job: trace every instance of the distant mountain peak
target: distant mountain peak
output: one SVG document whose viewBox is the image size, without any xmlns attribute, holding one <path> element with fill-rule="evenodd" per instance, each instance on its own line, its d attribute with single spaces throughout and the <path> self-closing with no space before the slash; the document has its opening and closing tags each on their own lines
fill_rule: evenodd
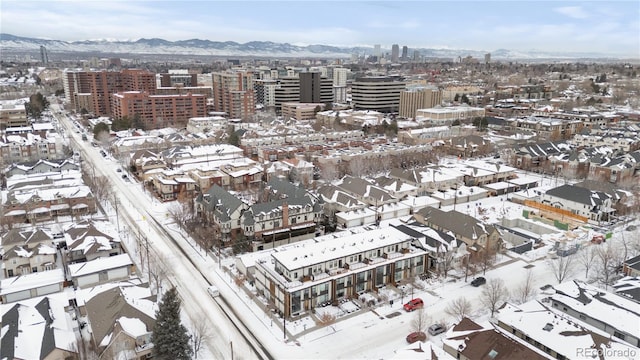
<svg viewBox="0 0 640 360">
<path fill-rule="evenodd" d="M 323 57 L 344 58 L 349 57 L 353 54 L 364 55 L 373 55 L 373 46 L 342 47 L 329 45 L 315 44 L 303 46 L 267 41 L 251 41 L 243 44 L 232 41 L 225 42 L 197 39 L 171 41 L 159 38 L 141 38 L 137 40 L 123 40 L 105 39 L 76 41 L 70 42 L 58 40 L 53 40 L 22 37 L 10 34 L 0 33 L 0 46 L 5 52 L 30 51 L 37 51 L 42 44 L 51 52 L 96 52 L 121 54 L 174 55 L 185 54 L 211 56 L 253 56 L 276 57 Z M 492 59 L 556 59 L 599 58 L 612 58 L 616 57 L 595 53 L 568 53 L 548 52 L 535 50 L 523 51 L 504 49 L 498 49 L 493 51 L 456 49 L 444 46 L 437 48 L 411 48 L 411 52 L 417 50 L 423 57 L 452 58 L 471 56 L 481 60 L 488 51 L 492 54 Z"/>
</svg>

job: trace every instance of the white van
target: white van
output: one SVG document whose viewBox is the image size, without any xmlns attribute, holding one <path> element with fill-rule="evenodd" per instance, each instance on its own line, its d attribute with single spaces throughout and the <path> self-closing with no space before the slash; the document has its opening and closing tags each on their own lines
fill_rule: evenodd
<svg viewBox="0 0 640 360">
<path fill-rule="evenodd" d="M 212 285 L 208 287 L 207 290 L 210 295 L 210 296 L 214 297 L 214 298 L 219 296 L 220 295 L 219 291 L 217 287 L 213 285 Z"/>
</svg>

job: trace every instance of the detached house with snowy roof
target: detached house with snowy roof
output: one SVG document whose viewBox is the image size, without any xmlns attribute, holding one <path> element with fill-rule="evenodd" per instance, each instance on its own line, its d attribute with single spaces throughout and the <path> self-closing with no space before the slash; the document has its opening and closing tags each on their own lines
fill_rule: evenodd
<svg viewBox="0 0 640 360">
<path fill-rule="evenodd" d="M 101 292 L 89 299 L 84 306 L 91 331 L 91 340 L 96 349 L 100 359 L 146 359 L 150 358 L 153 346 L 151 339 L 153 328 L 155 324 L 155 312 L 157 308 L 155 296 L 151 295 L 149 288 L 134 286 L 127 287 L 119 286 Z"/>
<path fill-rule="evenodd" d="M 222 241 L 227 242 L 234 239 L 242 233 L 241 217 L 245 210 L 249 209 L 249 205 L 245 203 L 218 185 L 213 185 L 205 192 L 197 197 L 195 202 L 196 212 L 201 218 L 206 218 L 218 228 L 220 233 L 219 235 Z"/>
<path fill-rule="evenodd" d="M 26 230 L 18 228 L 14 228 L 4 235 L 1 242 L 3 253 L 2 260 L 5 278 L 10 277 L 51 270 L 56 268 L 56 247 L 51 236 L 43 230 L 39 229 Z"/>
<path fill-rule="evenodd" d="M 67 296 L 60 293 L 60 296 L 49 296 L 26 300 L 17 303 L 0 306 L 0 311 L 2 330 L 0 345 L 0 359 L 39 359 L 46 360 L 78 358 L 78 344 L 74 330 L 72 320 L 65 308 L 68 304 Z"/>
<path fill-rule="evenodd" d="M 594 191 L 574 185 L 566 184 L 547 191 L 542 195 L 541 200 L 542 204 L 548 205 L 563 210 L 569 211 L 573 214 L 580 216 L 592 221 L 607 221 L 611 215 L 615 214 L 615 210 L 612 206 L 612 200 L 611 195 L 598 191 Z"/>
<path fill-rule="evenodd" d="M 80 223 L 74 224 L 66 230 L 64 236 L 68 251 L 67 256 L 67 263 L 70 264 L 89 261 L 102 257 L 115 256 L 123 253 L 119 237 L 113 237 L 97 229 L 93 222 L 89 221 L 84 221 Z"/>
</svg>

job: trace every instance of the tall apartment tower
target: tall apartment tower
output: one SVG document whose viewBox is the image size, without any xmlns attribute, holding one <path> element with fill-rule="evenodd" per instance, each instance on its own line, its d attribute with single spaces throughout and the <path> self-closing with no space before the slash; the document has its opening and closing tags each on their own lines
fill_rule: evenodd
<svg viewBox="0 0 640 360">
<path fill-rule="evenodd" d="M 48 58 L 48 54 L 45 46 L 41 45 L 40 48 L 40 53 L 41 61 L 43 65 L 47 65 L 49 61 Z"/>
<path fill-rule="evenodd" d="M 397 63 L 399 60 L 399 45 L 397 44 L 393 44 L 392 47 L 391 56 L 391 60 L 393 63 Z"/>
<path fill-rule="evenodd" d="M 403 46 L 402 50 L 402 54 L 401 58 L 403 61 L 407 61 L 408 59 L 408 48 L 407 46 Z"/>
<path fill-rule="evenodd" d="M 442 91 L 441 91 L 435 87 L 421 86 L 408 86 L 407 90 L 401 92 L 400 97 L 399 116 L 406 118 L 415 118 L 417 109 L 421 109 L 432 108 L 438 105 L 442 102 Z"/>
<path fill-rule="evenodd" d="M 250 118 L 255 112 L 255 107 L 253 77 L 253 72 L 244 70 L 229 70 L 224 72 L 216 72 L 212 73 L 214 104 L 215 111 L 222 112 L 226 112 L 230 118 L 246 120 Z"/>
<path fill-rule="evenodd" d="M 80 112 L 84 110 L 99 116 L 107 116 L 111 115 L 111 107 L 110 103 L 111 95 L 118 92 L 135 91 L 141 91 L 152 95 L 156 93 L 156 85 L 155 74 L 142 69 L 128 69 L 117 72 L 104 70 L 98 71 L 66 71 L 63 78 L 63 84 L 65 92 L 65 96 L 70 102 L 75 111 Z"/>
<path fill-rule="evenodd" d="M 489 64 L 491 60 L 491 53 L 486 53 L 484 56 L 485 64 Z"/>
<path fill-rule="evenodd" d="M 333 101 L 337 103 L 346 103 L 347 87 L 347 77 L 349 69 L 345 68 L 333 68 Z"/>
</svg>

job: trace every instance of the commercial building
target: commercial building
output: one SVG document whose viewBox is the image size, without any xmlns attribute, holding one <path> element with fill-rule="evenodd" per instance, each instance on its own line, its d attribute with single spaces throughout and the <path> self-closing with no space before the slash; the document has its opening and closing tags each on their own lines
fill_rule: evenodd
<svg viewBox="0 0 640 360">
<path fill-rule="evenodd" d="M 288 119 L 292 118 L 300 121 L 303 120 L 312 120 L 316 118 L 316 112 L 324 110 L 325 104 L 323 103 L 302 103 L 296 102 L 294 103 L 283 103 L 281 111 L 284 119 Z"/>
<path fill-rule="evenodd" d="M 422 109 L 416 109 L 416 118 L 422 118 L 422 120 L 426 121 L 433 125 L 450 125 L 455 121 L 470 120 L 477 117 L 485 117 L 485 108 L 471 107 L 465 104 L 461 106 L 451 107 L 444 107 L 436 106 L 432 108 Z"/>
<path fill-rule="evenodd" d="M 197 74 L 189 74 L 187 70 L 169 70 L 169 73 L 160 74 L 160 87 L 174 87 L 178 85 L 185 87 L 194 87 L 198 86 Z"/>
<path fill-rule="evenodd" d="M 374 110 L 382 112 L 398 112 L 400 104 L 400 94 L 406 89 L 406 82 L 396 77 L 378 76 L 380 77 L 362 77 L 355 80 L 352 85 L 352 101 L 354 109 L 359 110 L 363 109 L 370 110 Z"/>
<path fill-rule="evenodd" d="M 397 63 L 399 60 L 399 55 L 400 53 L 398 44 L 394 44 L 392 45 L 391 58 L 391 62 L 393 63 Z"/>
<path fill-rule="evenodd" d="M 11 102 L 2 102 L 0 105 L 0 129 L 4 130 L 4 129 L 12 127 L 25 127 L 29 125 L 29 122 L 27 116 L 26 109 L 24 104 L 18 104 Z"/>
</svg>

